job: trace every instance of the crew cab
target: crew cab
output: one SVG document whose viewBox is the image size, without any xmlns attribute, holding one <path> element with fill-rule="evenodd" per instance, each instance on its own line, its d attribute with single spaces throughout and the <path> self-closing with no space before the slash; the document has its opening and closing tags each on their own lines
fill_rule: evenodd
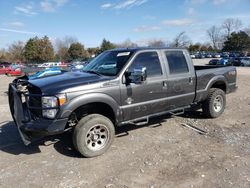
<svg viewBox="0 0 250 188">
<path fill-rule="evenodd" d="M 237 88 L 236 83 L 236 67 L 194 66 L 187 50 L 183 49 L 157 48 L 134 48 L 132 49 L 117 49 L 103 52 L 83 68 L 81 72 L 66 72 L 62 74 L 33 80 L 16 79 L 9 86 L 9 104 L 11 113 L 23 141 L 27 145 L 37 138 L 49 135 L 59 134 L 69 130 L 73 131 L 73 142 L 76 149 L 85 157 L 92 157 L 100 155 L 107 151 L 114 139 L 116 127 L 129 124 L 142 125 L 148 123 L 149 118 L 169 113 L 173 114 L 183 112 L 188 108 L 195 106 L 200 106 L 203 110 L 204 115 L 211 118 L 215 118 L 221 115 L 225 109 L 226 101 L 226 94 L 232 92 Z"/>
</svg>

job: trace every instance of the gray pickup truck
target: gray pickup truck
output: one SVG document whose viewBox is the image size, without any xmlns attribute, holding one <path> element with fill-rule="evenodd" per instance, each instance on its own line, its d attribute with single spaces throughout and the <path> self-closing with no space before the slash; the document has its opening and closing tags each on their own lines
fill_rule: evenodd
<svg viewBox="0 0 250 188">
<path fill-rule="evenodd" d="M 59 75 L 50 76 L 43 78 L 29 80 L 21 78 L 14 80 L 9 86 L 9 105 L 12 116 L 16 124 L 22 139 L 26 145 L 38 138 L 48 135 L 52 135 L 62 133 L 69 130 L 73 132 L 73 142 L 76 149 L 85 157 L 94 157 L 102 154 L 110 147 L 115 135 L 115 127 L 127 124 L 142 125 L 148 123 L 149 118 L 169 113 L 173 114 L 182 112 L 186 109 L 195 106 L 200 106 L 207 117 L 215 118 L 222 114 L 225 108 L 226 102 L 225 94 L 232 92 L 236 89 L 236 67 L 194 66 L 187 50 L 183 49 L 155 48 L 136 48 L 134 49 L 117 49 L 104 52 L 98 56 L 85 66 L 81 72 L 65 72 Z"/>
</svg>

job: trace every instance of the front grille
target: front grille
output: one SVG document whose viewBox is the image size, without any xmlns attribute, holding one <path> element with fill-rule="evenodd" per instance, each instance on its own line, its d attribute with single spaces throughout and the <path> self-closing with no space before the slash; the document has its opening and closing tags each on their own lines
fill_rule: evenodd
<svg viewBox="0 0 250 188">
<path fill-rule="evenodd" d="M 41 117 L 42 115 L 42 110 L 40 109 L 34 109 L 36 108 L 40 108 L 42 107 L 41 98 L 42 94 L 41 96 L 41 90 L 37 87 L 33 85 L 28 85 L 29 96 L 28 97 L 28 103 L 30 108 L 30 112 L 34 115 L 38 117 Z"/>
</svg>

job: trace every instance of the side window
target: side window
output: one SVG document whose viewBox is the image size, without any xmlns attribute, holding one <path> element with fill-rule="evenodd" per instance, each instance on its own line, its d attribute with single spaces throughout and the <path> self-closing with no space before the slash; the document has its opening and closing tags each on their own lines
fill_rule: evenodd
<svg viewBox="0 0 250 188">
<path fill-rule="evenodd" d="M 166 51 L 165 54 L 167 59 L 170 72 L 170 74 L 177 74 L 184 73 L 188 73 L 189 71 L 186 59 L 182 51 Z"/>
<path fill-rule="evenodd" d="M 157 52 L 144 52 L 137 55 L 129 69 L 131 72 L 136 68 L 141 67 L 146 67 L 147 71 L 148 78 L 149 77 L 159 76 L 162 75 L 162 71 L 160 61 Z"/>
</svg>

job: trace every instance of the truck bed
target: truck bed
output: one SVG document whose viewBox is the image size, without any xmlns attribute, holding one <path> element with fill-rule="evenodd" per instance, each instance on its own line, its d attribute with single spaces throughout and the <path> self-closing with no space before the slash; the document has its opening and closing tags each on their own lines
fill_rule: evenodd
<svg viewBox="0 0 250 188">
<path fill-rule="evenodd" d="M 194 65 L 195 70 L 199 70 L 210 69 L 219 68 L 223 68 L 226 66 L 220 65 Z"/>
<path fill-rule="evenodd" d="M 236 68 L 232 66 L 218 66 L 214 65 L 216 66 L 194 66 L 195 71 L 196 75 L 196 94 L 195 101 L 201 101 L 205 99 L 207 97 L 208 87 L 212 85 L 214 80 L 218 80 L 225 81 L 227 84 L 227 86 L 225 86 L 225 92 L 229 92 L 230 90 L 229 86 L 230 87 L 236 85 L 236 76 L 231 74 L 233 73 L 234 71 L 236 75 Z"/>
</svg>

